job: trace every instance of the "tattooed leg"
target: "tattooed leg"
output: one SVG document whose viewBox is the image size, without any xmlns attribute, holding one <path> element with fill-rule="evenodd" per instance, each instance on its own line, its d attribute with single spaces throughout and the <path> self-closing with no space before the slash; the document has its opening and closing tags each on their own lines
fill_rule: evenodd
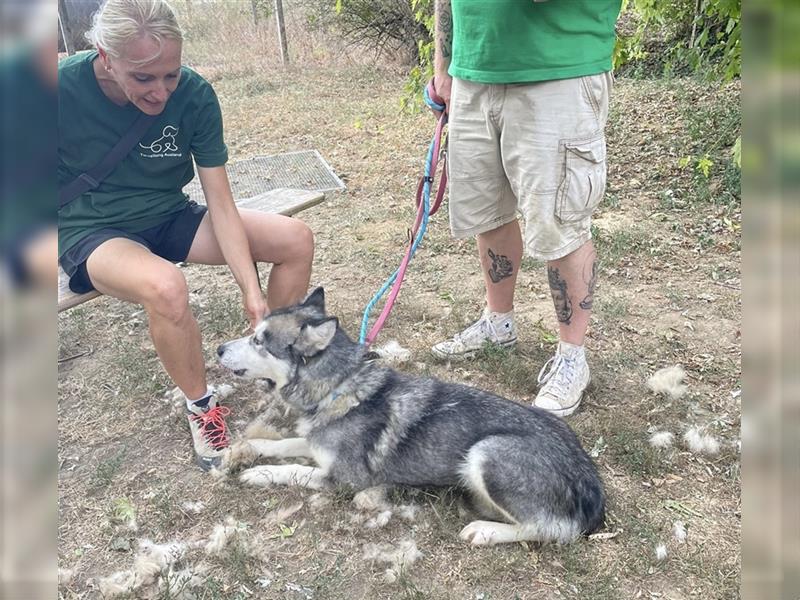
<svg viewBox="0 0 800 600">
<path fill-rule="evenodd" d="M 560 277 L 559 268 L 548 267 L 548 280 L 556 312 L 557 320 L 561 323 L 568 325 L 571 323 L 571 318 L 573 313 L 572 306 L 568 291 L 568 286 L 567 281 Z"/>
<path fill-rule="evenodd" d="M 486 291 L 487 303 L 489 310 L 503 313 L 512 311 L 517 275 L 521 261 L 523 248 L 519 221 L 515 220 L 492 231 L 477 235 L 478 247 Z"/>
<path fill-rule="evenodd" d="M 597 278 L 597 259 L 593 244 L 590 240 L 577 250 L 565 257 L 554 261 L 549 261 L 547 266 L 548 278 L 559 328 L 560 340 L 577 345 L 583 344 L 591 313 Z"/>
<path fill-rule="evenodd" d="M 491 261 L 491 266 L 488 271 L 488 275 L 493 283 L 498 283 L 502 280 L 512 275 L 514 271 L 513 262 L 506 257 L 508 256 L 495 254 L 490 247 L 487 252 L 487 253 Z"/>
<path fill-rule="evenodd" d="M 579 304 L 582 309 L 587 310 L 591 310 L 593 306 L 594 293 L 596 284 L 598 263 L 596 256 L 591 262 L 591 274 L 587 277 L 584 273 L 584 279 L 587 283 L 588 291 L 586 296 Z"/>
</svg>

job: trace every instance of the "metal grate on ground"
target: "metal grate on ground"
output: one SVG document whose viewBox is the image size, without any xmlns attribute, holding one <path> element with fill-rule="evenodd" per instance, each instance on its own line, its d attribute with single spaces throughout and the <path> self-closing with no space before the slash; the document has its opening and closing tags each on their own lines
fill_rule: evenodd
<svg viewBox="0 0 800 600">
<path fill-rule="evenodd" d="M 284 188 L 326 192 L 346 189 L 345 185 L 317 150 L 305 150 L 276 155 L 255 157 L 228 163 L 227 170 L 234 198 L 238 200 L 255 196 L 274 189 Z M 191 199 L 201 204 L 205 202 L 199 180 L 196 176 L 183 190 Z"/>
</svg>

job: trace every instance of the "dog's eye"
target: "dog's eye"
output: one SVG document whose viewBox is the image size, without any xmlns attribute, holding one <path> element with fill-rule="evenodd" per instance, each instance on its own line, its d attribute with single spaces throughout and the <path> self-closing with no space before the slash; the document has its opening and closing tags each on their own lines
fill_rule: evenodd
<svg viewBox="0 0 800 600">
<path fill-rule="evenodd" d="M 261 337 L 257 336 L 253 336 L 251 341 L 254 345 L 259 346 L 263 345 L 263 340 Z"/>
</svg>

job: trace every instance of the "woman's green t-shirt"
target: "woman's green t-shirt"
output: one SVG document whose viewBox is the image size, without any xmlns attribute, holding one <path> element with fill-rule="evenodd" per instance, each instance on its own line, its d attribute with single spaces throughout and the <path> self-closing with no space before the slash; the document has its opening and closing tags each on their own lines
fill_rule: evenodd
<svg viewBox="0 0 800 600">
<path fill-rule="evenodd" d="M 531 0 L 451 0 L 453 27 L 452 57 L 449 72 L 453 77 L 484 83 L 519 83 L 571 78 L 605 72 L 612 69 L 612 57 L 615 40 L 615 25 L 621 6 L 621 0 L 550 0 L 538 2 Z"/>
<path fill-rule="evenodd" d="M 193 159 L 200 167 L 214 167 L 226 164 L 228 154 L 223 138 L 223 127 L 220 106 L 211 85 L 193 70 L 182 66 L 180 80 L 163 111 L 135 147 L 97 188 L 84 194 L 59 210 L 59 256 L 92 232 L 110 227 L 129 232 L 138 232 L 159 224 L 186 206 L 187 198 L 182 189 L 194 176 Z M 96 165 L 131 127 L 141 112 L 131 103 L 120 106 L 111 101 L 99 87 L 91 64 L 98 54 L 94 51 L 75 55 L 61 61 L 59 67 L 58 183 L 60 187 Z"/>
</svg>

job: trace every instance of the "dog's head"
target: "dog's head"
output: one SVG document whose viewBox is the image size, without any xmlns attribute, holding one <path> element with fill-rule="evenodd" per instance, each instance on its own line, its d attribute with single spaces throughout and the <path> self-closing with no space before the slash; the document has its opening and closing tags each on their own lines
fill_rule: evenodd
<svg viewBox="0 0 800 600">
<path fill-rule="evenodd" d="M 267 381 L 279 391 L 298 378 L 298 371 L 307 365 L 309 361 L 325 350 L 331 343 L 339 328 L 337 318 L 325 316 L 324 290 L 318 287 L 300 304 L 289 308 L 277 310 L 266 317 L 256 328 L 252 335 L 225 343 L 218 348 L 217 353 L 221 364 L 239 376 Z"/>
</svg>

